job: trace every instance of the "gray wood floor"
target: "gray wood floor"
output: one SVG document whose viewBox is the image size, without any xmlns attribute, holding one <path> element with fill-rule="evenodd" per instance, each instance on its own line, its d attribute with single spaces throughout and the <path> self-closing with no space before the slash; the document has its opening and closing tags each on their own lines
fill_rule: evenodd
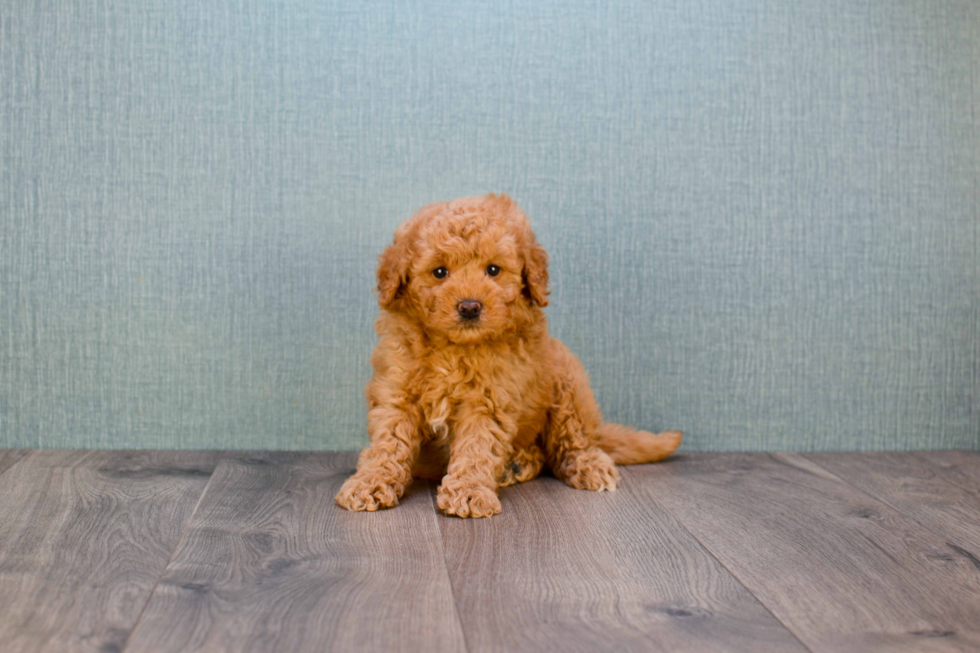
<svg viewBox="0 0 980 653">
<path fill-rule="evenodd" d="M 825 454 L 686 454 L 657 465 L 624 468 L 620 491 L 600 494 L 572 490 L 551 477 L 502 490 L 503 514 L 479 521 L 443 517 L 434 508 L 434 486 L 419 480 L 396 510 L 356 515 L 337 508 L 331 499 L 354 465 L 355 454 L 43 451 L 0 450 L 0 652 L 41 651 L 145 652 L 194 651 L 631 651 L 980 651 L 980 454 L 973 452 Z"/>
</svg>

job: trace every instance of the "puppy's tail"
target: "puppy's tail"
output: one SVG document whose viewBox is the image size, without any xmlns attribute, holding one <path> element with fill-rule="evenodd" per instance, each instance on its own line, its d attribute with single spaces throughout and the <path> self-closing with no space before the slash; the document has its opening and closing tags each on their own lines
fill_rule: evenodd
<svg viewBox="0 0 980 653">
<path fill-rule="evenodd" d="M 681 443 L 682 437 L 682 431 L 667 431 L 657 434 L 633 429 L 622 425 L 610 423 L 602 423 L 597 432 L 599 447 L 610 455 L 617 464 L 636 464 L 657 462 L 665 458 L 675 451 Z"/>
</svg>

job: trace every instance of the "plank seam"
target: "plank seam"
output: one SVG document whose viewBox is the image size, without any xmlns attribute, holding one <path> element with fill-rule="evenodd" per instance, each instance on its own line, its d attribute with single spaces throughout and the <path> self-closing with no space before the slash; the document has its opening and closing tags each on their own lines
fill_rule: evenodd
<svg viewBox="0 0 980 653">
<path fill-rule="evenodd" d="M 785 623 L 771 610 L 769 606 L 752 591 L 735 572 L 713 553 L 703 541 L 683 523 L 681 519 L 662 503 L 658 501 L 654 493 L 643 488 L 645 493 L 651 501 L 670 515 L 681 529 L 693 538 L 695 542 L 731 576 L 748 594 L 754 598 L 763 609 L 767 612 L 806 650 L 815 653 L 814 649 L 808 646 L 791 627 Z M 643 487 L 641 480 L 626 468 L 620 467 L 621 472 L 625 472 L 628 477 L 638 486 Z"/>
<path fill-rule="evenodd" d="M 16 459 L 9 465 L 5 468 L 0 471 L 0 476 L 6 472 L 20 463 L 24 460 L 28 458 L 33 456 L 33 450 L 27 449 L 9 449 L 6 451 L 24 451 L 23 455 Z"/>
<path fill-rule="evenodd" d="M 872 493 L 857 486 L 835 473 L 830 469 L 809 457 L 807 454 L 799 454 L 811 463 L 819 467 L 845 484 L 858 492 L 867 496 L 874 500 L 879 502 L 908 519 L 923 529 L 936 536 L 948 545 L 953 546 L 948 540 L 953 539 L 948 535 L 938 532 L 930 526 L 922 522 L 913 515 L 893 505 L 884 498 Z M 916 457 L 921 461 L 941 472 L 941 468 L 930 461 L 920 457 Z"/>
<path fill-rule="evenodd" d="M 219 460 L 207 481 L 195 506 L 187 520 L 183 529 L 151 591 L 148 596 L 137 618 L 130 629 L 120 650 L 120 653 L 125 653 L 130 641 L 132 635 L 137 628 L 157 589 L 182 542 L 197 511 L 209 489 L 218 468 L 226 460 Z"/>
<path fill-rule="evenodd" d="M 434 493 L 434 489 L 431 481 L 426 478 L 427 489 L 430 500 L 430 505 L 432 509 L 432 519 L 438 535 L 438 541 L 444 563 L 444 569 L 450 588 L 454 614 L 463 638 L 464 650 L 468 653 L 470 649 L 465 628 L 462 623 L 458 608 L 457 595 L 452 579 L 452 575 L 448 567 L 448 561 L 444 539 L 439 522 L 438 511 L 435 500 Z"/>
</svg>

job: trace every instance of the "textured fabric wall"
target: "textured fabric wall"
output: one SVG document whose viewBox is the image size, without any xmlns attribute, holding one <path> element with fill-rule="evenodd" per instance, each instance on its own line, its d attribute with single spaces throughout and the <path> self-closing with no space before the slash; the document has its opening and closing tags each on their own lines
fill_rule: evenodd
<svg viewBox="0 0 980 653">
<path fill-rule="evenodd" d="M 553 259 L 552 330 L 583 358 L 608 418 L 654 429 L 683 428 L 688 450 L 980 448 L 980 251 L 980 4 L 974 0 L 673 0 L 613 2 L 332 2 L 320 0 L 103 0 L 1 0 L 0 22 L 0 446 L 354 448 L 366 442 L 363 398 L 376 309 L 372 292 L 374 262 L 398 223 L 426 202 L 492 191 L 508 192 L 524 205 Z"/>
</svg>

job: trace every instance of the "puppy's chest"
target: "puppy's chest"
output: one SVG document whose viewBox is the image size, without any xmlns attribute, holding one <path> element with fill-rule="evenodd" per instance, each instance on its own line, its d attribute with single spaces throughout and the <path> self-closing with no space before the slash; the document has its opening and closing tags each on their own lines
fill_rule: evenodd
<svg viewBox="0 0 980 653">
<path fill-rule="evenodd" d="M 526 355 L 518 355 L 508 352 L 508 355 L 457 356 L 448 355 L 434 356 L 418 369 L 416 377 L 419 390 L 419 402 L 427 424 L 435 435 L 445 435 L 461 408 L 483 409 L 490 413 L 519 413 L 523 395 L 532 384 L 534 375 L 533 361 Z"/>
</svg>

